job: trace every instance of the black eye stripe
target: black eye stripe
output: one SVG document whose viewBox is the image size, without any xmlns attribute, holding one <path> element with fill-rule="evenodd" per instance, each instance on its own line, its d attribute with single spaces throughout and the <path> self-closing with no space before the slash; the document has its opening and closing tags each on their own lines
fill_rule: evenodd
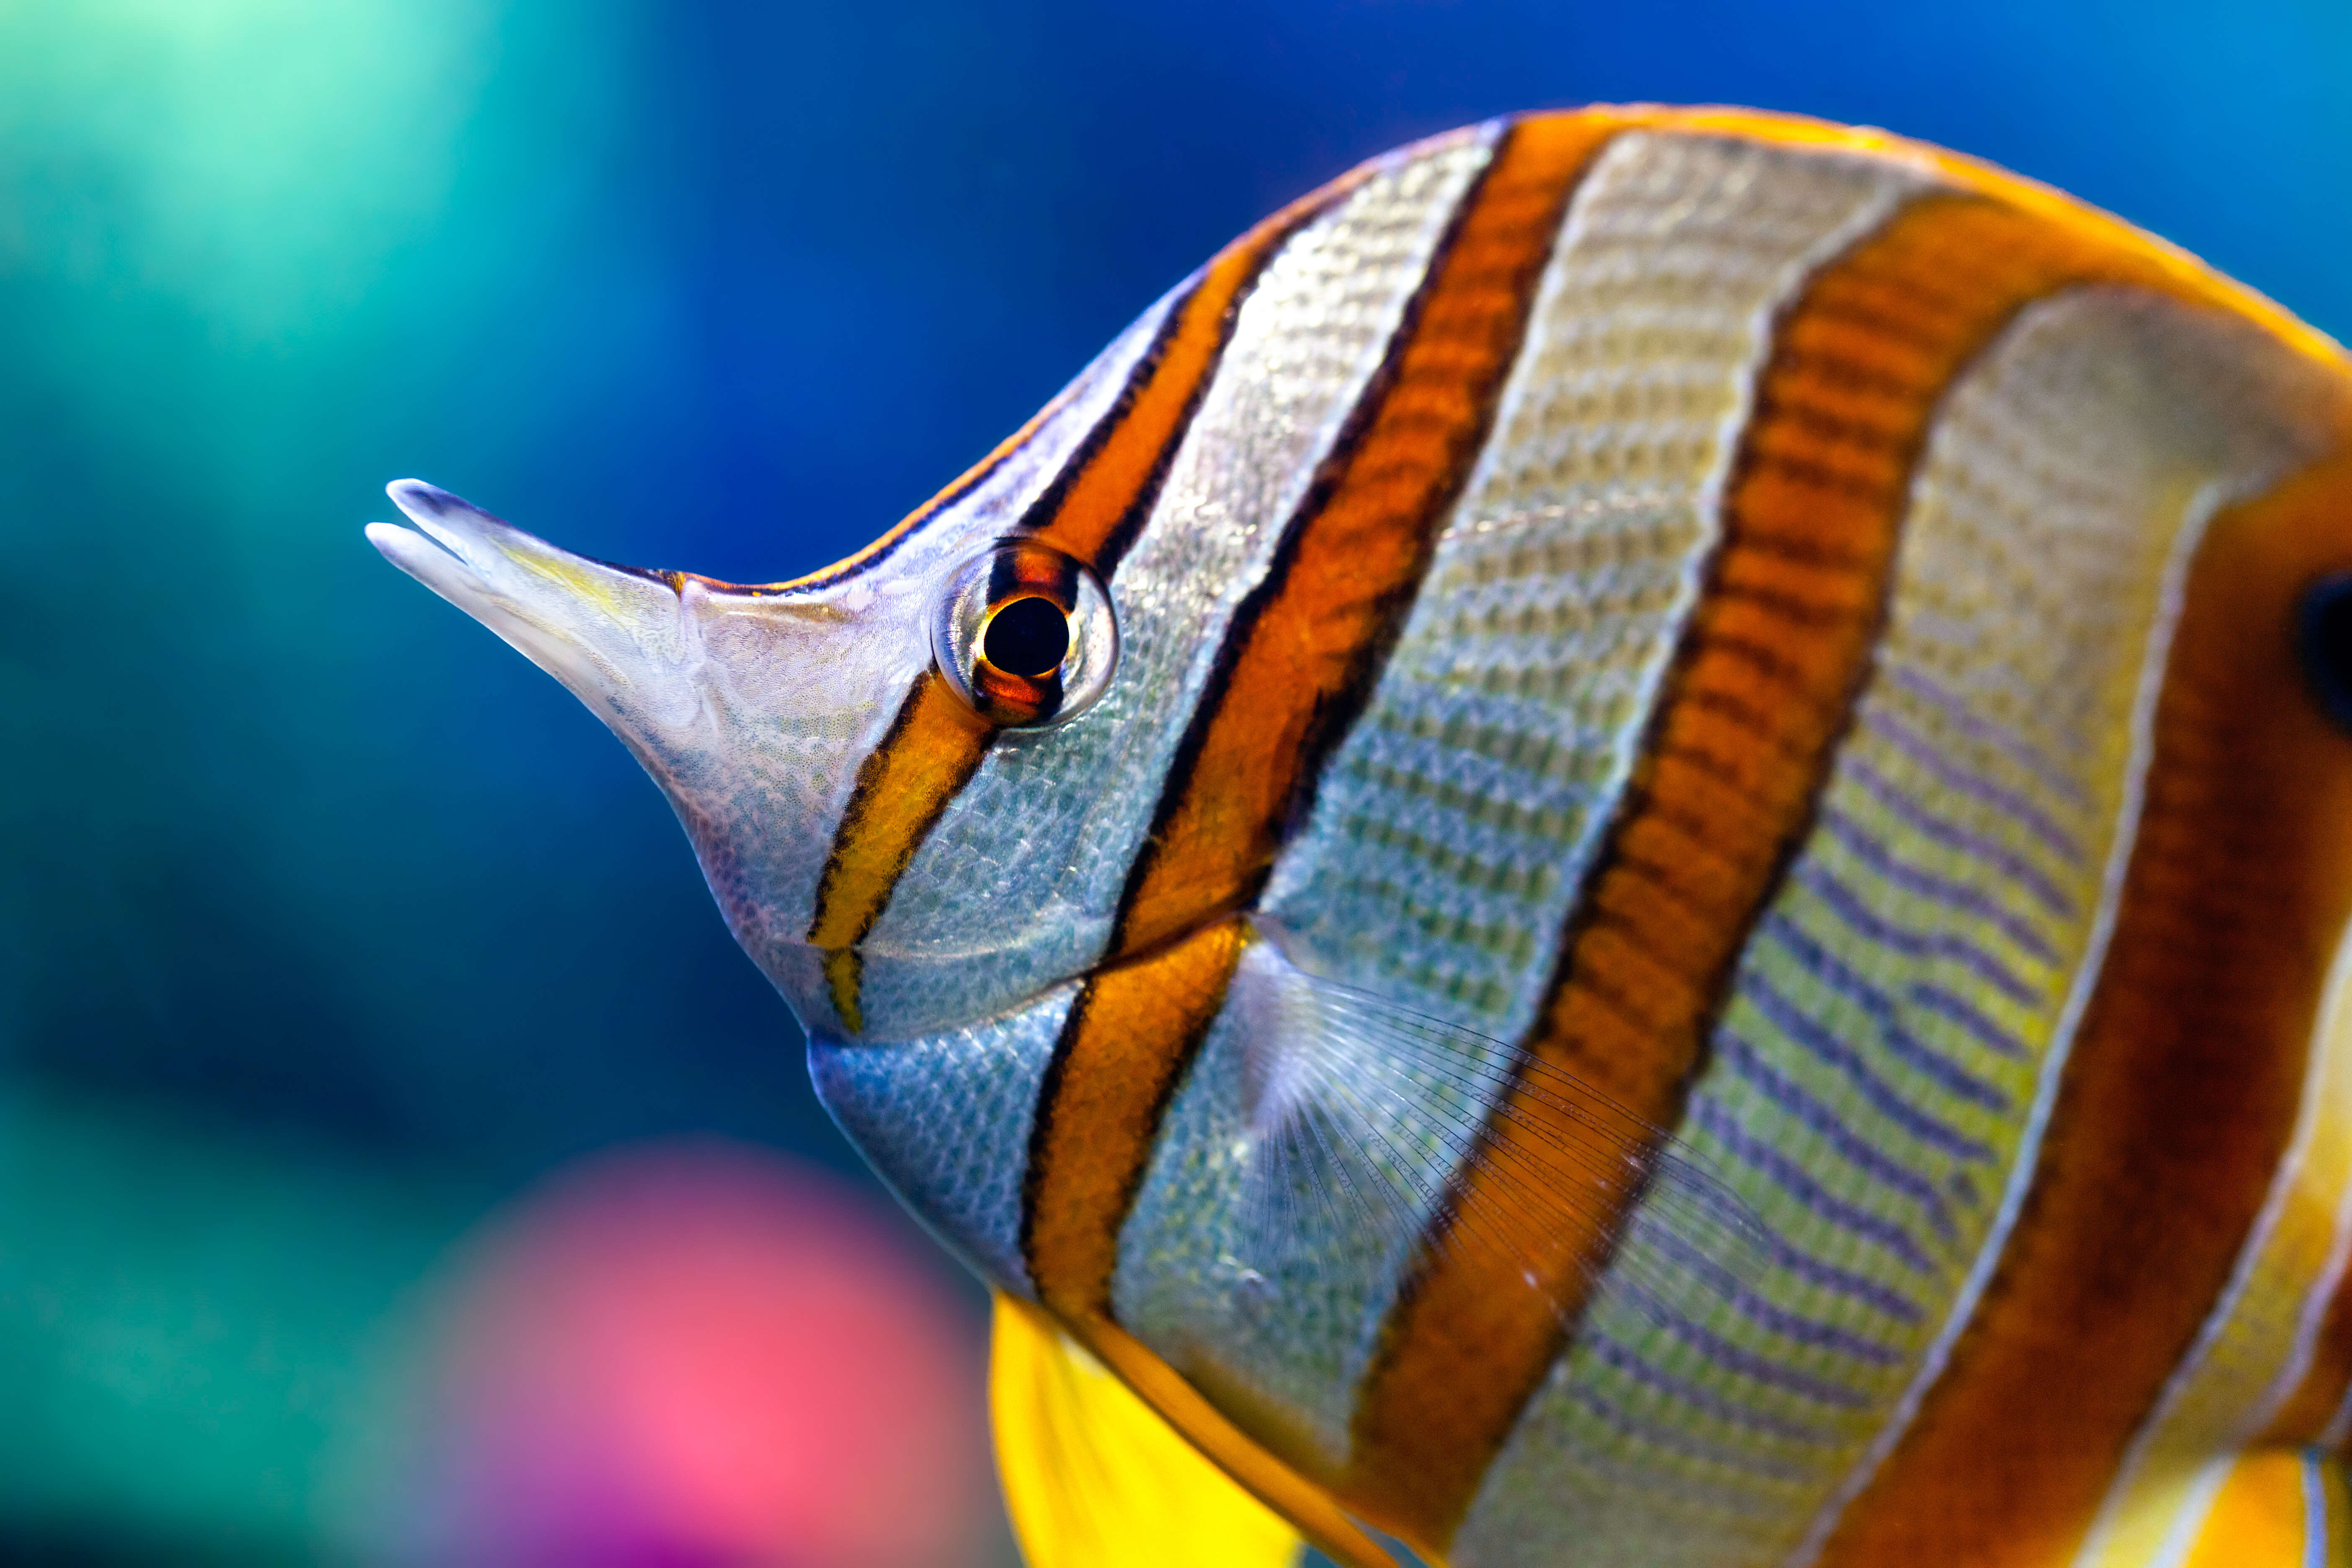
<svg viewBox="0 0 2352 1568">
<path fill-rule="evenodd" d="M 1041 594 L 1068 609 L 1076 597 L 1077 563 L 1059 552 L 1000 548 L 994 554 L 990 569 L 988 594 L 992 604 L 1024 594 Z"/>
<path fill-rule="evenodd" d="M 2294 632 L 2297 657 L 2311 692 L 2335 724 L 2352 731 L 2352 574 L 2336 574 L 2318 579 L 2305 590 L 2297 607 Z"/>
</svg>

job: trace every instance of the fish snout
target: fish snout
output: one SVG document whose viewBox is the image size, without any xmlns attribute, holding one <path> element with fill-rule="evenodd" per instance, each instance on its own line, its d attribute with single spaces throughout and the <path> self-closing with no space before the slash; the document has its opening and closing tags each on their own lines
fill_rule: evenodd
<svg viewBox="0 0 2352 1568">
<path fill-rule="evenodd" d="M 409 525 L 370 523 L 366 537 L 391 563 L 479 622 L 569 689 L 622 740 L 663 791 L 682 822 L 732 931 L 803 1017 L 822 1016 L 823 953 L 808 942 L 819 884 L 860 763 L 880 742 L 931 659 L 923 595 L 856 579 L 842 584 L 737 586 L 683 572 L 656 572 L 609 564 L 564 551 L 428 484 L 406 479 L 386 488 Z"/>
<path fill-rule="evenodd" d="M 428 483 L 403 479 L 386 489 L 411 526 L 371 522 L 365 536 L 390 562 L 491 630 L 570 689 L 625 738 L 643 745 L 690 712 L 695 627 L 670 575 L 614 565 L 563 551 Z"/>
</svg>

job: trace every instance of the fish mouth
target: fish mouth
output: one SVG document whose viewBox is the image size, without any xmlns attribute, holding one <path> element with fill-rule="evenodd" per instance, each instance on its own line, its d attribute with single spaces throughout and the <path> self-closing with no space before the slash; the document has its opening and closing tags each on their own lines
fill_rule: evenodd
<svg viewBox="0 0 2352 1568">
<path fill-rule="evenodd" d="M 449 562 L 466 570 L 473 582 L 487 585 L 485 548 L 488 542 L 478 520 L 496 521 L 449 493 L 418 479 L 405 479 L 388 484 L 385 491 L 410 523 L 370 522 L 364 526 L 364 536 L 390 561 L 430 586 L 446 572 Z"/>
<path fill-rule="evenodd" d="M 678 586 L 666 575 L 604 563 L 562 550 L 426 482 L 411 479 L 387 485 L 387 492 L 409 525 L 370 522 L 364 536 L 389 562 L 492 631 L 567 687 L 618 730 L 623 713 L 674 705 L 681 667 L 691 663 L 696 639 Z"/>
<path fill-rule="evenodd" d="M 562 550 L 425 481 L 407 478 L 389 484 L 385 490 L 411 526 L 373 521 L 364 527 L 365 537 L 393 563 L 479 619 L 491 600 L 507 601 L 518 608 L 548 600 L 550 588 L 612 611 L 651 589 L 675 599 L 677 591 L 666 574 L 601 562 Z"/>
</svg>

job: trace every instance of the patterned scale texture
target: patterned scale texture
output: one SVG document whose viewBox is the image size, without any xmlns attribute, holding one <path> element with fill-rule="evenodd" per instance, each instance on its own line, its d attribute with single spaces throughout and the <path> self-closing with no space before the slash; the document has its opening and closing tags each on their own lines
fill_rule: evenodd
<svg viewBox="0 0 2352 1568">
<path fill-rule="evenodd" d="M 1769 1236 L 1759 1268 L 1717 1270 L 1704 1300 L 1676 1305 L 1608 1288 L 1498 1458 L 1456 1543 L 1455 1563 L 1768 1564 L 1790 1556 L 1932 1369 L 2011 1215 L 2072 1027 L 2093 979 L 2124 855 L 2171 595 L 2203 519 L 2315 448 L 2292 418 L 2300 370 L 2247 327 L 2122 290 L 2078 289 L 2029 309 L 1954 389 L 1937 419 L 1912 497 L 1879 655 L 1801 852 L 1745 950 L 1682 1136 L 1758 1210 Z M 1612 1278 L 1630 1278 L 1679 1244 L 1641 1216 Z"/>
<path fill-rule="evenodd" d="M 1285 1225 L 1278 1252 L 1269 1252 L 1249 1180 L 1254 1150 L 1250 1097 L 1253 1033 L 1270 1022 L 1264 994 L 1272 951 L 1261 944 L 1246 953 L 1231 1001 L 1213 1026 L 1166 1120 L 1140 1194 L 1123 1231 L 1113 1299 L 1119 1322 L 1283 1453 L 1334 1469 L 1345 1459 L 1349 1404 L 1346 1350 L 1355 1340 L 1362 1272 L 1379 1261 L 1343 1224 L 1340 1209 L 1303 1193 L 1284 1193 Z"/>
<path fill-rule="evenodd" d="M 1487 1060 L 1466 1055 L 1450 1077 L 1479 1071 L 1528 1023 L 1584 854 L 1625 773 L 1650 692 L 1692 601 L 1696 563 L 1712 537 L 1711 510 L 1773 311 L 1815 261 L 1882 217 L 1909 182 L 1882 166 L 1691 136 L 1633 134 L 1614 141 L 1578 190 L 1533 307 L 1528 341 L 1506 386 L 1492 443 L 1444 530 L 1424 588 L 1367 711 L 1336 755 L 1307 826 L 1279 864 L 1265 904 L 1309 968 L 1488 1037 Z M 1267 1237 L 1241 1141 L 1242 1013 L 1235 1005 L 1180 1089 L 1121 1242 L 1120 1320 L 1160 1353 L 1291 1428 L 1307 1451 L 1336 1456 L 1397 1276 L 1427 1214 L 1423 1199 L 1363 1207 L 1303 1192 L 1288 1213 L 1297 1235 Z M 1334 1141 L 1365 1140 L 1367 1106 L 1430 1093 L 1433 1078 L 1398 1073 L 1378 1096 L 1330 1072 L 1320 1079 L 1348 1098 L 1324 1107 Z M 1437 1149 L 1423 1193 L 1442 1191 L 1452 1152 Z"/>
<path fill-rule="evenodd" d="M 883 1047 L 838 1044 L 812 1037 L 808 1063 L 818 1094 L 851 1142 L 915 1214 L 955 1253 L 998 1285 L 1034 1298 L 1019 1245 L 1023 1192 L 1035 1109 L 1045 1072 L 1077 989 L 1064 986 L 1013 1015 L 922 1040 Z"/>
<path fill-rule="evenodd" d="M 1158 327 L 1163 307 L 1155 307 L 1114 341 L 1048 406 L 1024 441 L 961 498 L 904 537 L 884 559 L 843 577 L 788 594 L 711 595 L 689 579 L 680 595 L 703 610 L 685 623 L 699 626 L 698 680 L 676 689 L 700 710 L 686 721 L 708 728 L 709 744 L 685 750 L 665 783 L 697 848 L 711 887 L 740 942 L 789 998 L 823 997 L 822 956 L 804 943 L 821 878 L 862 763 L 887 732 L 906 693 L 930 663 L 928 586 L 1024 510 L 1113 401 Z"/>
<path fill-rule="evenodd" d="M 910 1016 L 954 1018 L 993 1010 L 1087 967 L 1101 952 L 1125 878 L 1234 606 L 1262 577 L 1283 525 L 1381 357 L 1452 212 L 1491 150 L 1486 138 L 1457 135 L 1400 156 L 1275 257 L 1239 310 L 1228 350 L 1171 468 L 1153 516 L 1108 583 L 1121 628 L 1121 667 L 1100 703 L 1066 727 L 1003 736 L 913 858 L 867 945 L 869 988 L 903 994 Z M 945 963 L 977 948 L 996 955 L 991 964 Z"/>
<path fill-rule="evenodd" d="M 1309 825 L 1279 866 L 1265 904 L 1332 975 L 1497 1037 L 1516 1037 L 1531 1021 L 1578 879 L 1626 778 L 1655 687 L 1688 611 L 1715 529 L 1714 508 L 1774 310 L 1812 265 L 1885 216 L 1909 178 L 1883 165 L 1710 138 L 1634 132 L 1613 141 L 1577 194 L 1487 447 L 1443 535 L 1412 616 L 1366 711 L 1328 769 Z"/>
</svg>

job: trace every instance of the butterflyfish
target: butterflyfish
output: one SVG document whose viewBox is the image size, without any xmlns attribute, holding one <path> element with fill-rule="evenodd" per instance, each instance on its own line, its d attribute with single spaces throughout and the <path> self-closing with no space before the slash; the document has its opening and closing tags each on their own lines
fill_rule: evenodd
<svg viewBox="0 0 2352 1568">
<path fill-rule="evenodd" d="M 1034 1564 L 1276 1564 L 1311 1543 L 1341 1563 L 1817 1568 L 2345 1563 L 2352 1321 L 2352 361 L 2328 338 L 2184 253 L 2040 184 L 1885 133 L 1735 110 L 1626 107 L 1507 118 L 1371 161 L 1264 222 L 1153 305 L 1018 434 L 866 549 L 812 575 L 757 587 L 583 560 L 413 480 L 375 546 L 563 682 L 619 735 L 673 803 L 731 929 L 803 1025 L 817 1091 L 877 1173 L 997 1293 L 992 1395 L 1003 1489 Z"/>
</svg>

